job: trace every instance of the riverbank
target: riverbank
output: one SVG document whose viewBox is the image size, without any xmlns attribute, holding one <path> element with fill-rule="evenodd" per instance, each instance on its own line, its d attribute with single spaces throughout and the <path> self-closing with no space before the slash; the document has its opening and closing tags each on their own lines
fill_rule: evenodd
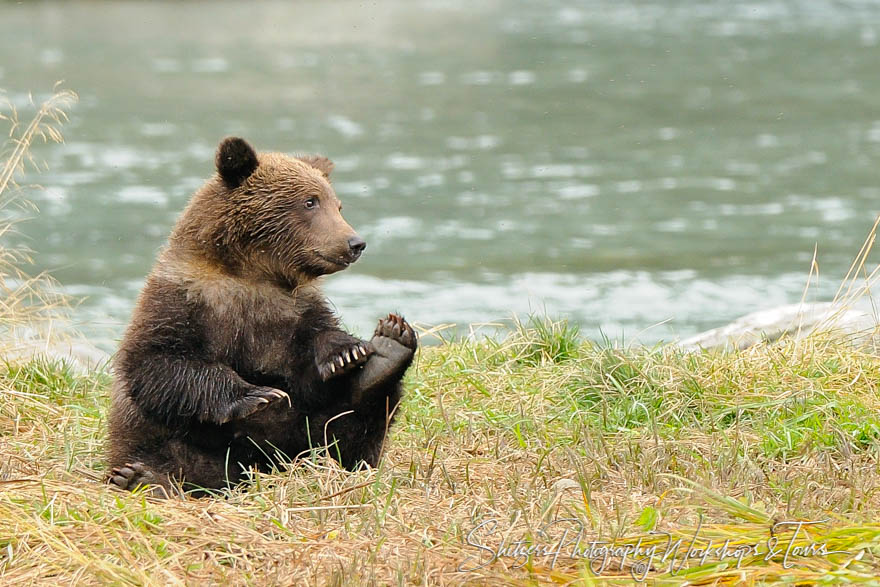
<svg viewBox="0 0 880 587">
<path fill-rule="evenodd" d="M 561 583 L 594 577 L 585 560 L 592 541 L 609 541 L 632 548 L 607 552 L 606 564 L 594 563 L 603 578 L 625 582 L 636 572 L 673 582 L 816 581 L 834 574 L 837 581 L 867 582 L 880 573 L 880 529 L 875 516 L 880 501 L 880 359 L 837 338 L 816 336 L 795 342 L 762 343 L 744 350 L 685 353 L 668 347 L 626 349 L 584 341 L 566 324 L 536 321 L 504 338 L 446 344 L 421 350 L 380 468 L 348 474 L 317 455 L 289 471 L 255 476 L 253 482 L 217 499 L 158 501 L 101 486 L 109 378 L 104 371 L 79 372 L 57 362 L 36 361 L 0 366 L 0 542 L 0 578 L 4 583 L 55 582 L 290 584 L 296 582 L 457 584 L 463 581 Z M 710 538 L 714 543 L 706 555 L 683 562 L 690 546 L 705 549 Z M 827 522 L 800 528 L 776 524 L 789 521 Z M 517 556 L 530 544 L 539 550 L 527 561 Z M 651 568 L 638 565 L 656 545 Z M 683 541 L 669 550 L 665 533 Z"/>
</svg>

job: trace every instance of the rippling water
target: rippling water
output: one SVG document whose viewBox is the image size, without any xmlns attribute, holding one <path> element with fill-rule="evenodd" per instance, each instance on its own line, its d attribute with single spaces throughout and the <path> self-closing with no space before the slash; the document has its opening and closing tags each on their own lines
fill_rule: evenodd
<svg viewBox="0 0 880 587">
<path fill-rule="evenodd" d="M 89 2 L 0 4 L 0 83 L 13 103 L 25 108 L 28 90 L 47 90 L 60 78 L 81 95 L 62 146 L 38 149 L 51 170 L 38 179 L 46 189 L 34 195 L 42 214 L 22 226 L 19 240 L 38 251 L 37 266 L 51 270 L 71 293 L 88 297 L 76 313 L 85 330 L 108 343 L 118 337 L 156 252 L 189 196 L 212 171 L 213 151 L 220 137 L 243 135 L 261 149 L 324 153 L 336 161 L 335 182 L 349 220 L 370 243 L 363 259 L 344 273 L 326 279 L 326 288 L 347 324 L 366 335 L 377 315 L 395 308 L 422 324 L 489 322 L 532 311 L 570 318 L 589 335 L 665 340 L 720 324 L 743 313 L 800 299 L 814 248 L 818 244 L 821 280 L 810 297 L 830 298 L 880 209 L 880 5 L 875 2 L 626 2 L 434 1 L 259 3 L 244 11 L 239 3 L 177 3 Z"/>
</svg>

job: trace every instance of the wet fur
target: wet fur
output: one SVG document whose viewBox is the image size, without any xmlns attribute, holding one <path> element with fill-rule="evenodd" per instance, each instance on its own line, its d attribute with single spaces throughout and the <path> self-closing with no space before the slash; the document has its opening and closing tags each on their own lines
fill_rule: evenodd
<svg viewBox="0 0 880 587">
<path fill-rule="evenodd" d="M 217 153 L 218 174 L 194 196 L 147 280 L 115 360 L 110 421 L 110 482 L 126 489 L 151 482 L 170 489 L 172 480 L 185 481 L 185 487 L 219 488 L 242 479 L 250 466 L 265 470 L 319 446 L 330 444 L 330 453 L 348 468 L 378 462 L 385 434 L 401 395 L 400 380 L 411 362 L 418 339 L 404 320 L 392 315 L 381 321 L 370 342 L 343 332 L 314 279 L 344 267 L 332 260 L 347 259 L 343 245 L 355 233 L 335 210 L 320 211 L 325 217 L 308 216 L 300 205 L 304 197 L 317 194 L 331 206 L 339 205 L 327 179 L 333 164 L 323 158 L 300 160 L 277 154 L 257 154 L 238 138 Z"/>
</svg>

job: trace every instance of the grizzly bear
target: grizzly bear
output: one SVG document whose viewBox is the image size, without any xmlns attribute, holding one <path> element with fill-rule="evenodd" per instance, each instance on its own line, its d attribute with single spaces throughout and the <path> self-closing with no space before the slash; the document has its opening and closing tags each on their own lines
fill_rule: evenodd
<svg viewBox="0 0 880 587">
<path fill-rule="evenodd" d="M 243 480 L 251 469 L 267 470 L 281 462 L 289 462 L 315 448 L 323 447 L 346 468 L 353 469 L 364 463 L 377 466 L 387 430 L 401 396 L 401 379 L 413 360 L 418 338 L 408 323 L 394 313 L 381 320 L 370 342 L 345 333 L 318 287 L 318 277 L 342 270 L 358 259 L 366 245 L 341 215 L 342 207 L 328 179 L 334 164 L 323 156 L 293 157 L 278 153 L 258 153 L 242 138 L 227 138 L 220 143 L 216 156 L 217 173 L 192 197 L 147 279 L 113 364 L 114 378 L 109 425 L 109 482 L 124 489 L 153 484 L 168 490 L 180 483 L 195 492 L 226 487 Z"/>
</svg>

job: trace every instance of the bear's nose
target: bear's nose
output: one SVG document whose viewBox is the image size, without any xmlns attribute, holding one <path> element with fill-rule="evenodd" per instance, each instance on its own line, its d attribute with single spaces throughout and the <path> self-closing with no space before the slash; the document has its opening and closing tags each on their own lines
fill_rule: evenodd
<svg viewBox="0 0 880 587">
<path fill-rule="evenodd" d="M 358 236 L 353 236 L 355 237 L 350 238 L 348 242 L 351 251 L 355 256 L 359 256 L 363 251 L 366 247 L 366 243 L 363 239 Z"/>
</svg>

